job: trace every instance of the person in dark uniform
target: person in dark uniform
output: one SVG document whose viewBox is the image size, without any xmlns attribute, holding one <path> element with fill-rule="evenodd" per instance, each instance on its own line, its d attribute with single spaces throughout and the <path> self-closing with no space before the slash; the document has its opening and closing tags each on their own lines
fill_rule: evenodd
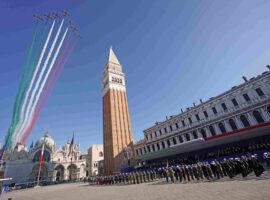
<svg viewBox="0 0 270 200">
<path fill-rule="evenodd" d="M 192 180 L 194 180 L 194 177 L 191 166 L 189 165 L 187 166 L 188 172 Z"/>
<path fill-rule="evenodd" d="M 179 166 L 175 166 L 173 169 L 175 173 L 175 177 L 176 181 L 179 181 L 180 179 L 180 171 Z"/>
<path fill-rule="evenodd" d="M 190 183 L 190 176 L 189 171 L 187 165 L 185 165 L 184 168 L 184 173 L 187 178 L 187 179 Z"/>
<path fill-rule="evenodd" d="M 203 179 L 204 177 L 203 178 L 203 173 L 201 163 L 197 163 L 196 167 L 197 165 L 197 170 L 200 178 Z"/>
<path fill-rule="evenodd" d="M 194 164 L 191 166 L 192 172 L 195 178 L 199 181 L 199 175 L 198 170 L 195 164 Z"/>
<path fill-rule="evenodd" d="M 264 171 L 264 167 L 260 164 L 256 154 L 252 156 L 251 155 L 252 167 L 253 165 L 253 170 L 256 176 L 259 177 Z"/>
<path fill-rule="evenodd" d="M 184 166 L 181 166 L 180 170 L 181 172 L 181 176 L 183 177 L 183 181 L 186 181 L 186 176 Z"/>
<path fill-rule="evenodd" d="M 207 168 L 206 163 L 203 163 L 202 166 L 202 170 L 205 178 L 206 177 L 208 181 L 210 178 L 210 176 L 209 176 Z"/>
<path fill-rule="evenodd" d="M 140 183 L 140 179 L 138 171 L 135 172 L 136 179 L 136 183 L 139 184 Z"/>
<path fill-rule="evenodd" d="M 270 153 L 269 152 L 265 152 L 264 155 L 264 159 L 268 167 L 270 168 Z"/>
</svg>

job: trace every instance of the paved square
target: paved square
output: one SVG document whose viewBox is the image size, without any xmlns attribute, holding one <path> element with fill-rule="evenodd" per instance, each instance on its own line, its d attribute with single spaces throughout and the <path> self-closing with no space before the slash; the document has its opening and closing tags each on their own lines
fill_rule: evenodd
<svg viewBox="0 0 270 200">
<path fill-rule="evenodd" d="M 88 199 L 93 200 L 105 200 L 109 199 L 126 200 L 141 199 L 154 200 L 162 200 L 166 199 L 171 200 L 177 199 L 194 200 L 198 199 L 203 200 L 226 200 L 230 199 L 237 200 L 252 200 L 256 199 L 263 200 L 269 200 L 270 196 L 270 185 L 269 172 L 266 172 L 262 177 L 258 178 L 250 175 L 247 179 L 242 179 L 239 175 L 235 180 L 223 179 L 222 181 L 202 182 L 197 182 L 183 184 L 179 183 L 172 184 L 168 184 L 164 181 L 158 181 L 151 183 L 147 183 L 136 185 L 125 185 L 119 186 L 120 185 L 109 186 L 90 186 L 86 183 L 77 183 L 65 184 L 42 187 L 35 189 L 30 189 L 14 191 L 6 194 L 0 200 L 7 200 L 9 196 L 14 200 L 84 200 Z"/>
</svg>

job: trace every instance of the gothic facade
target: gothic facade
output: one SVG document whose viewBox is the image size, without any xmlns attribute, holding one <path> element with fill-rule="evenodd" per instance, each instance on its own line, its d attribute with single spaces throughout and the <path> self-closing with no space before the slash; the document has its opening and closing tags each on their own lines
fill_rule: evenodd
<svg viewBox="0 0 270 200">
<path fill-rule="evenodd" d="M 35 143 L 35 145 L 31 145 L 30 149 L 26 150 L 25 146 L 21 144 L 17 144 L 13 152 L 10 152 L 5 155 L 4 165 L 5 167 L 5 177 L 13 177 L 13 182 L 20 183 L 31 181 L 36 181 L 38 176 L 40 155 L 42 150 L 43 140 L 45 140 L 44 152 L 43 157 L 43 162 L 40 175 L 40 181 L 56 181 L 73 180 L 77 180 L 86 177 L 86 155 L 80 151 L 80 145 L 78 144 L 71 146 L 70 140 L 67 141 L 65 145 L 61 148 L 57 149 L 54 141 L 52 137 L 47 133 Z"/>
</svg>

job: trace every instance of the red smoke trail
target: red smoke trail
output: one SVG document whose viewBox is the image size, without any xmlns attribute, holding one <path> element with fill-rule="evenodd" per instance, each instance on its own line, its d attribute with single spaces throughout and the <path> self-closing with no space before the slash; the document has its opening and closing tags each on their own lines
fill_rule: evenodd
<svg viewBox="0 0 270 200">
<path fill-rule="evenodd" d="M 67 41 L 67 42 L 64 47 L 64 49 L 60 56 L 59 57 L 57 62 L 48 81 L 46 84 L 45 89 L 42 94 L 41 99 L 39 100 L 37 105 L 34 111 L 34 115 L 31 119 L 31 121 L 22 138 L 21 142 L 24 144 L 27 138 L 32 130 L 35 123 L 37 119 L 41 109 L 48 99 L 48 98 L 50 95 L 55 84 L 64 68 L 65 65 L 70 56 L 72 51 L 73 51 L 75 45 L 75 41 L 72 45 L 68 51 L 64 60 L 60 66 L 60 64 L 66 51 L 71 39 L 71 36 L 70 36 Z"/>
</svg>

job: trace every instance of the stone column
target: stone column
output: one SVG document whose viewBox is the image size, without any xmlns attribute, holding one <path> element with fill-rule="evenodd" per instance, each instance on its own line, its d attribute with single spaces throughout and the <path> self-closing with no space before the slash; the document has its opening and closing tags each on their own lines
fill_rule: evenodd
<svg viewBox="0 0 270 200">
<path fill-rule="evenodd" d="M 173 140 L 172 138 L 169 138 L 170 144 L 170 146 L 174 145 Z"/>
<path fill-rule="evenodd" d="M 212 136 L 208 127 L 208 126 L 204 128 L 206 133 L 207 137 L 211 137 Z"/>
<path fill-rule="evenodd" d="M 165 149 L 168 148 L 167 140 L 164 140 L 165 148 Z"/>
<path fill-rule="evenodd" d="M 262 108 L 258 109 L 258 110 L 261 114 L 263 118 L 265 121 L 266 122 L 270 121 L 270 117 L 268 113 L 267 108 Z"/>
<path fill-rule="evenodd" d="M 57 171 L 55 170 L 53 170 L 53 175 L 52 180 L 55 181 L 56 181 L 56 177 Z"/>
<path fill-rule="evenodd" d="M 177 144 L 180 144 L 180 141 L 178 136 L 173 137 L 175 138 Z"/>
<path fill-rule="evenodd" d="M 157 147 L 157 143 L 154 143 L 155 149 L 157 151 L 159 151 Z"/>
<path fill-rule="evenodd" d="M 163 142 L 159 142 L 160 150 L 163 150 L 162 143 Z"/>
<path fill-rule="evenodd" d="M 236 117 L 232 118 L 235 120 L 235 123 L 238 129 L 240 129 L 244 127 L 240 119 L 240 117 Z"/>
<path fill-rule="evenodd" d="M 256 125 L 257 123 L 257 122 L 254 117 L 251 113 L 247 113 L 247 117 L 250 124 L 251 125 Z"/>
<path fill-rule="evenodd" d="M 68 180 L 69 176 L 68 178 L 68 169 L 66 168 L 64 168 L 64 180 Z"/>
<path fill-rule="evenodd" d="M 214 130 L 215 128 L 216 134 L 217 135 L 223 134 L 222 133 L 218 125 L 219 124 L 214 124 L 213 126 Z M 223 122 L 223 124 L 224 124 L 224 123 Z"/>
<path fill-rule="evenodd" d="M 224 122 L 224 126 L 226 130 L 226 132 L 231 132 L 232 130 L 232 129 L 228 121 L 229 120 L 225 120 Z"/>
</svg>

